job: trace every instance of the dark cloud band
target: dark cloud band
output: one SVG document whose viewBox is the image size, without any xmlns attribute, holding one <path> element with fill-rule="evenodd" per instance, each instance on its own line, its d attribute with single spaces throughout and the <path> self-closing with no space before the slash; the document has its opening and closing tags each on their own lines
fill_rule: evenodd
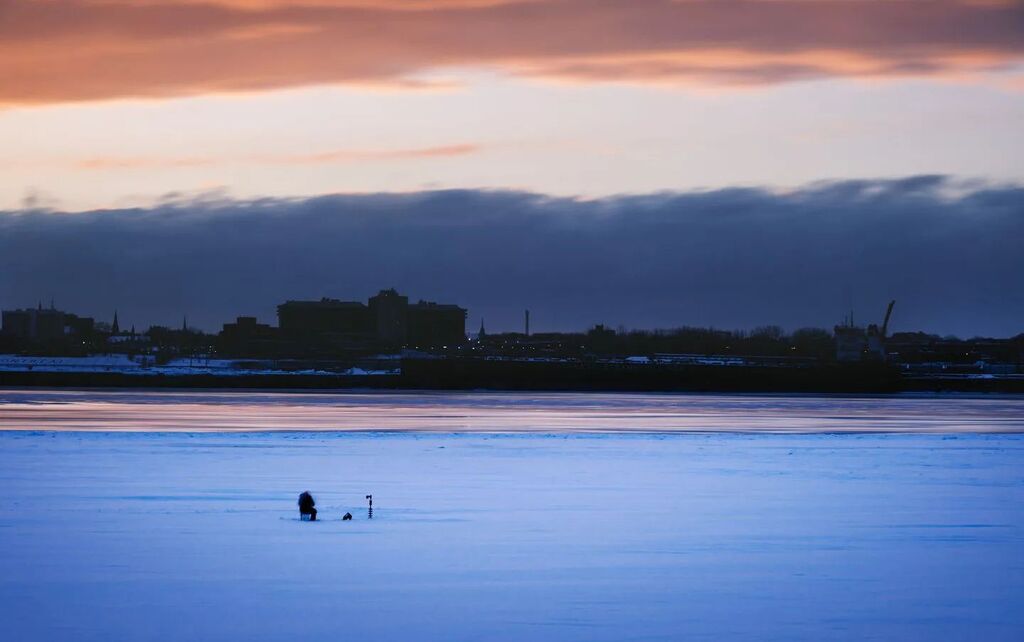
<svg viewBox="0 0 1024 642">
<path fill-rule="evenodd" d="M 272 322 L 274 306 L 285 299 L 327 296 L 361 299 L 392 285 L 413 296 L 457 302 L 469 308 L 471 326 L 485 316 L 491 329 L 517 328 L 524 308 L 532 309 L 535 329 L 572 329 L 598 322 L 640 327 L 710 324 L 730 328 L 776 323 L 789 327 L 833 324 L 852 307 L 861 321 L 872 321 L 891 297 L 900 301 L 894 327 L 951 333 L 1008 336 L 1024 331 L 1024 252 L 1024 187 L 968 185 L 939 177 L 925 176 L 893 181 L 849 181 L 817 184 L 783 194 L 754 188 L 578 200 L 507 191 L 442 191 L 407 194 L 343 195 L 294 200 L 182 201 L 149 208 L 64 214 L 28 210 L 0 215 L 0 307 L 20 307 L 53 297 L 65 308 L 105 318 L 117 307 L 123 319 L 140 325 L 179 322 L 182 315 L 210 330 L 237 314 L 257 314 Z"/>
</svg>

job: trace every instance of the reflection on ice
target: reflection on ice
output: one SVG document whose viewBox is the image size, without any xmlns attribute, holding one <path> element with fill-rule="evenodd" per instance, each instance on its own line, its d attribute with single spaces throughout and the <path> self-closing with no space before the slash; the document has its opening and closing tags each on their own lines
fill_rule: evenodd
<svg viewBox="0 0 1024 642">
<path fill-rule="evenodd" d="M 759 395 L 548 393 L 298 393 L 155 391 L 0 391 L 0 430 L 165 431 L 412 431 L 435 432 L 786 432 L 798 433 L 873 432 L 1024 432 L 1024 399 L 1018 397 L 916 396 L 870 397 Z"/>
</svg>

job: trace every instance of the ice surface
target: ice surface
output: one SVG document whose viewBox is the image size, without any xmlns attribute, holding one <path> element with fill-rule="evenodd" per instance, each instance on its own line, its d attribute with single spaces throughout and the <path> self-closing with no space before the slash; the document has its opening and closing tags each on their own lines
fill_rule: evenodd
<svg viewBox="0 0 1024 642">
<path fill-rule="evenodd" d="M 0 613 L 4 640 L 402 640 L 1021 640 L 1024 636 L 1024 434 L 916 434 L 566 433 L 479 434 L 330 432 L 194 433 L 0 431 Z M 750 414 L 847 415 L 863 399 L 762 398 Z M 200 403 L 204 395 L 192 392 L 181 416 L 208 427 L 210 408 L 239 409 L 244 415 L 275 401 Z M 623 414 L 631 405 L 627 397 L 572 396 L 565 403 L 581 412 Z M 0 415 L 35 404 L 43 415 L 56 404 L 30 391 L 1 393 Z M 505 401 L 451 400 L 448 415 L 520 403 L 527 414 L 531 401 L 505 396 Z M 323 522 L 300 523 L 295 498 L 304 489 L 313 491 Z M 429 425 L 442 413 L 443 400 L 432 396 L 422 409 Z M 962 421 L 977 428 L 986 413 L 968 403 Z M 954 426 L 958 410 L 938 404 L 935 413 Z M 123 397 L 81 392 L 73 404 Z M 365 494 L 374 494 L 374 520 L 367 520 Z M 731 408 L 749 398 L 722 398 L 717 402 Z M 553 400 L 537 398 L 534 405 L 550 413 Z M 159 414 L 171 404 L 146 398 Z M 323 399 L 295 407 L 334 407 Z M 133 417 L 141 400 L 128 393 Z"/>
</svg>

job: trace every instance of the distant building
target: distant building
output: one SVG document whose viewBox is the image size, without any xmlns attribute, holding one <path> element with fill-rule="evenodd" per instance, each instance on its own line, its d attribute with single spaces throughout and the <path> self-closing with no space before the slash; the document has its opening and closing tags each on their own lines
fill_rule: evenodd
<svg viewBox="0 0 1024 642">
<path fill-rule="evenodd" d="M 363 303 L 324 298 L 318 301 L 289 301 L 278 306 L 279 327 L 283 335 L 294 337 L 308 337 L 320 335 L 335 334 L 365 335 L 373 332 L 369 309 Z"/>
<path fill-rule="evenodd" d="M 65 313 L 64 325 L 65 327 L 65 334 L 77 335 L 83 337 L 92 335 L 95 331 L 95 322 L 93 318 L 89 317 L 81 317 L 75 314 Z"/>
<path fill-rule="evenodd" d="M 381 290 L 376 296 L 369 298 L 369 309 L 374 325 L 374 329 L 377 339 L 388 345 L 399 346 L 405 345 L 408 339 L 409 311 L 408 297 L 400 295 L 393 289 Z"/>
<path fill-rule="evenodd" d="M 151 342 L 151 338 L 146 334 L 139 334 L 133 331 L 109 335 L 106 342 L 111 346 L 116 346 L 119 350 L 142 349 L 148 346 Z"/>
<path fill-rule="evenodd" d="M 272 334 L 274 329 L 267 324 L 262 324 L 258 323 L 256 317 L 244 316 L 236 317 L 236 322 L 223 325 L 222 334 L 242 338 L 246 338 L 258 336 L 268 336 Z"/>
<path fill-rule="evenodd" d="M 614 329 L 608 328 L 603 324 L 597 324 L 586 332 L 586 343 L 592 351 L 599 352 L 608 352 L 612 351 L 615 345 L 616 337 L 616 333 Z"/>
<path fill-rule="evenodd" d="M 407 345 L 420 348 L 431 347 L 440 347 L 462 344 L 466 340 L 465 325 L 468 310 L 455 305 L 421 301 L 408 307 L 408 332 Z"/>
<path fill-rule="evenodd" d="M 31 310 L 26 309 L 24 310 L 6 310 L 2 311 L 2 332 L 5 336 L 21 338 L 31 338 L 35 332 L 35 325 Z"/>
<path fill-rule="evenodd" d="M 317 343 L 345 347 L 387 348 L 407 346 L 425 348 L 462 344 L 465 340 L 466 309 L 453 305 L 422 301 L 412 304 L 394 289 L 387 289 L 370 298 L 369 304 L 325 298 L 318 301 L 289 301 L 278 306 L 279 329 L 283 338 L 308 344 Z"/>
<path fill-rule="evenodd" d="M 219 346 L 221 351 L 228 354 L 243 355 L 263 355 L 273 352 L 278 334 L 277 329 L 267 324 L 260 324 L 255 317 L 243 316 L 237 318 L 235 322 L 224 324 L 219 337 Z"/>
<path fill-rule="evenodd" d="M 836 359 L 841 362 L 860 361 L 868 358 L 868 345 L 866 328 L 849 325 L 841 325 L 834 328 L 834 333 L 836 348 Z"/>
<path fill-rule="evenodd" d="M 86 317 L 82 317 L 51 308 L 40 307 L 2 311 L 2 333 L 6 336 L 38 342 L 49 342 L 60 341 L 70 335 L 87 336 L 92 334 L 94 327 L 94 319 Z"/>
</svg>

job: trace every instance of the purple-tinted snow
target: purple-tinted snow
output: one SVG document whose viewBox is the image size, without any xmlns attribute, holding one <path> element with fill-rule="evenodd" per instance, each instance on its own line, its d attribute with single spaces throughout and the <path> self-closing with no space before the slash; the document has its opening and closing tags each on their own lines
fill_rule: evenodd
<svg viewBox="0 0 1024 642">
<path fill-rule="evenodd" d="M 0 392 L 0 421 L 10 427 L 38 409 L 36 428 L 99 427 L 88 403 L 100 403 L 115 428 L 241 428 L 252 417 L 286 408 L 302 420 L 351 405 L 391 426 L 386 413 L 402 407 L 400 428 L 408 429 L 416 407 L 434 431 L 465 421 L 464 428 L 504 429 L 513 416 L 544 432 L 505 434 L 328 432 L 194 433 L 0 431 L 0 615 L 4 640 L 466 641 L 471 640 L 1021 640 L 1024 625 L 1024 434 L 875 434 L 876 425 L 999 432 L 1021 420 L 1014 399 L 860 399 L 856 398 L 542 395 L 254 395 L 191 393 Z M 556 432 L 562 427 L 612 427 L 625 416 L 634 432 L 666 411 L 687 426 L 783 426 L 857 426 L 863 434 Z M 313 491 L 323 522 L 298 522 L 295 498 L 304 489 Z M 374 494 L 374 519 L 368 520 L 364 495 Z M 77 418 L 49 414 L 66 404 Z"/>
</svg>

